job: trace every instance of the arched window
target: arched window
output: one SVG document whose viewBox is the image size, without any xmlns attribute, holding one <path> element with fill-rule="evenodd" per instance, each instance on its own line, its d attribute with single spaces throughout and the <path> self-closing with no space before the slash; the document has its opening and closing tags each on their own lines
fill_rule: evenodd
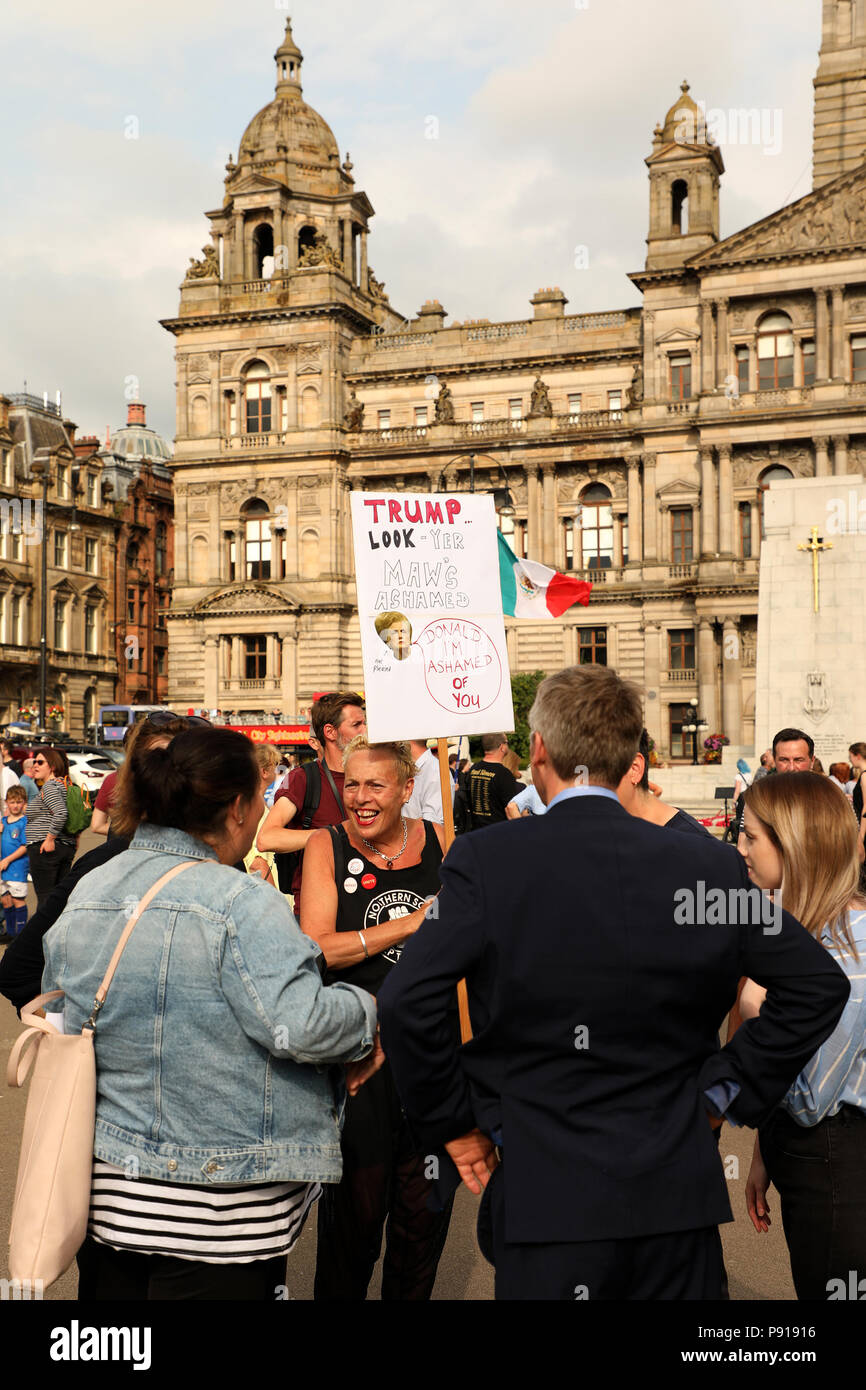
<svg viewBox="0 0 866 1390">
<path fill-rule="evenodd" d="M 298 237 L 298 260 L 300 261 L 305 250 L 314 246 L 317 229 L 313 226 L 306 225 L 300 229 Z"/>
<path fill-rule="evenodd" d="M 135 542 L 131 542 L 127 545 L 126 554 L 126 560 L 127 570 L 138 567 L 139 547 Z"/>
<path fill-rule="evenodd" d="M 269 278 L 273 275 L 274 267 L 274 248 L 273 229 L 269 223 L 261 223 L 255 229 L 253 236 L 254 261 L 256 270 L 256 277 L 262 279 Z"/>
<path fill-rule="evenodd" d="M 268 506 L 258 498 L 246 503 L 242 511 L 245 527 L 245 578 L 254 580 L 269 579 L 271 575 L 271 533 Z"/>
<path fill-rule="evenodd" d="M 783 389 L 793 386 L 794 370 L 794 343 L 790 318 L 785 313 L 771 313 L 763 318 L 759 324 L 757 344 L 758 354 L 758 390 Z"/>
<path fill-rule="evenodd" d="M 675 234 L 681 234 L 685 235 L 688 231 L 688 198 L 689 194 L 688 185 L 685 180 L 676 180 L 673 184 L 671 190 L 671 215 L 672 229 Z"/>
<path fill-rule="evenodd" d="M 248 368 L 245 374 L 245 384 L 244 388 L 246 417 L 246 433 L 267 433 L 271 428 L 271 388 L 268 368 L 263 361 L 254 361 Z"/>
<path fill-rule="evenodd" d="M 209 544 L 203 536 L 197 536 L 192 539 L 190 550 L 190 568 L 191 582 L 196 585 L 202 585 L 207 582 L 208 574 Z"/>
<path fill-rule="evenodd" d="M 567 572 L 574 568 L 574 521 L 571 517 L 563 519 L 564 547 L 564 567 Z"/>
<path fill-rule="evenodd" d="M 167 564 L 167 527 L 165 522 L 159 521 L 156 526 L 155 539 L 155 569 L 157 577 L 166 574 Z"/>
<path fill-rule="evenodd" d="M 613 519 L 610 490 L 602 484 L 593 484 L 585 489 L 580 499 L 580 511 L 582 568 L 610 568 L 613 563 Z"/>
<path fill-rule="evenodd" d="M 793 472 L 784 466 L 771 466 L 759 477 L 759 502 L 761 538 L 765 536 L 764 517 L 764 499 L 770 483 L 778 480 L 794 478 Z"/>
</svg>

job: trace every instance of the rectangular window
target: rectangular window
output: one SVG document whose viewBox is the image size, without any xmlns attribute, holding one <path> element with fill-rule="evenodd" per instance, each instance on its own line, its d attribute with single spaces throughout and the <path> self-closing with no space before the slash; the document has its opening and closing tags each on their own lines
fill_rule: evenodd
<svg viewBox="0 0 866 1390">
<path fill-rule="evenodd" d="M 22 552 L 22 538 L 21 531 L 14 529 L 8 533 L 9 539 L 9 554 L 8 558 L 14 561 L 20 561 Z"/>
<path fill-rule="evenodd" d="M 751 509 L 751 503 L 744 502 L 739 505 L 739 514 L 741 550 L 741 555 L 745 558 L 750 558 L 752 554 Z"/>
<path fill-rule="evenodd" d="M 415 422 L 416 426 L 423 427 L 427 425 L 428 421 L 428 415 L 427 406 L 422 406 L 420 407 L 415 407 Z"/>
<path fill-rule="evenodd" d="M 802 342 L 803 386 L 808 387 L 813 386 L 815 381 L 815 342 L 810 340 Z"/>
<path fill-rule="evenodd" d="M 523 405 L 522 398 L 513 398 L 509 400 L 509 418 L 513 421 L 521 421 Z"/>
<path fill-rule="evenodd" d="M 57 650 L 65 650 L 66 646 L 66 601 L 56 600 L 54 608 L 54 648 Z"/>
<path fill-rule="evenodd" d="M 247 521 L 246 526 L 246 579 L 271 579 L 271 542 L 270 521 L 266 519 L 259 521 Z"/>
<path fill-rule="evenodd" d="M 56 493 L 58 500 L 67 500 L 68 494 L 68 469 L 66 465 L 58 464 L 56 475 Z"/>
<path fill-rule="evenodd" d="M 741 395 L 747 393 L 750 388 L 750 356 L 748 346 L 737 346 L 735 353 L 737 368 L 737 378 L 738 390 Z"/>
<path fill-rule="evenodd" d="M 603 627 L 580 627 L 578 631 L 578 664 L 596 664 L 606 666 L 607 662 L 607 630 Z"/>
<path fill-rule="evenodd" d="M 473 428 L 477 430 L 484 421 L 484 402 L 473 402 L 471 405 L 471 417 Z"/>
<path fill-rule="evenodd" d="M 94 507 L 98 506 L 97 493 L 97 478 L 95 474 L 88 473 L 86 480 L 86 502 L 88 507 Z"/>
<path fill-rule="evenodd" d="M 8 450 L 0 450 L 0 482 L 5 486 L 10 486 L 10 465 L 9 463 L 10 455 Z"/>
<path fill-rule="evenodd" d="M 93 537 L 85 537 L 85 568 L 88 574 L 97 574 L 97 539 Z"/>
<path fill-rule="evenodd" d="M 621 421 L 622 395 L 621 391 L 610 391 L 608 394 L 608 408 L 614 421 Z"/>
<path fill-rule="evenodd" d="M 244 663 L 246 679 L 263 679 L 266 674 L 267 640 L 265 635 L 258 635 L 244 639 Z"/>
<path fill-rule="evenodd" d="M 685 758 L 691 756 L 693 735 L 683 732 L 684 726 L 692 723 L 695 717 L 695 709 L 688 704 L 671 704 L 669 708 L 670 732 L 670 752 L 672 757 Z"/>
<path fill-rule="evenodd" d="M 85 629 L 85 652 L 89 654 L 95 654 L 97 650 L 96 636 L 97 632 L 97 609 L 95 605 L 87 604 L 85 607 L 84 623 Z"/>
<path fill-rule="evenodd" d="M 582 397 L 581 393 L 570 393 L 568 396 L 568 412 L 570 417 L 576 418 L 580 417 Z"/>
<path fill-rule="evenodd" d="M 680 630 L 669 630 L 668 634 L 669 648 L 669 669 L 674 670 L 695 670 L 695 644 L 694 629 L 682 629 Z"/>
<path fill-rule="evenodd" d="M 66 533 L 55 529 L 54 534 L 54 559 L 53 563 L 56 568 L 66 568 L 67 542 Z"/>
<path fill-rule="evenodd" d="M 693 559 L 693 512 L 691 508 L 671 508 L 671 547 L 672 563 L 677 564 L 690 563 Z"/>
<path fill-rule="evenodd" d="M 564 535 L 565 571 L 571 571 L 574 567 L 574 521 L 570 518 L 566 518 L 563 523 Z"/>
<path fill-rule="evenodd" d="M 136 598 L 134 589 L 128 589 L 127 598 L 127 622 L 134 625 L 136 621 Z"/>
<path fill-rule="evenodd" d="M 691 354 L 678 354 L 670 356 L 670 397 L 672 401 L 686 400 L 691 398 Z"/>
<path fill-rule="evenodd" d="M 156 674 L 161 675 L 165 675 L 166 671 L 166 654 L 164 650 L 157 649 L 155 653 Z"/>
<path fill-rule="evenodd" d="M 391 421 L 391 414 L 390 409 L 378 411 L 378 426 L 379 430 L 385 431 L 390 429 Z"/>
<path fill-rule="evenodd" d="M 856 335 L 851 337 L 852 381 L 866 381 L 866 335 Z"/>
<path fill-rule="evenodd" d="M 13 594 L 11 602 L 10 623 L 10 630 L 9 639 L 12 644 L 18 645 L 22 643 L 21 632 L 21 595 Z"/>
<path fill-rule="evenodd" d="M 265 433 L 271 430 L 271 400 L 269 383 L 260 383 L 251 380 L 246 387 L 246 433 Z"/>
</svg>

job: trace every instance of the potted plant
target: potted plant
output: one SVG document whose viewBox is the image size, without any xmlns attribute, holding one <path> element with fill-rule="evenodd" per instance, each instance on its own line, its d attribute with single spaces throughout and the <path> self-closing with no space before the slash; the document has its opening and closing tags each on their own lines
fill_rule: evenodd
<svg viewBox="0 0 866 1390">
<path fill-rule="evenodd" d="M 717 733 L 709 736 L 704 741 L 705 754 L 703 758 L 704 764 L 720 764 L 722 760 L 722 749 L 730 743 L 730 739 L 724 734 Z"/>
</svg>

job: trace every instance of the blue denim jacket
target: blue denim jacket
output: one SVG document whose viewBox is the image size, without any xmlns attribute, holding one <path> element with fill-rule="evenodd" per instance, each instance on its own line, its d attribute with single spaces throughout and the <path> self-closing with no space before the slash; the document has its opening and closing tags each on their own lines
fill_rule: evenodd
<svg viewBox="0 0 866 1390">
<path fill-rule="evenodd" d="M 344 982 L 324 987 L 318 967 L 319 948 L 301 932 L 285 899 L 273 887 L 219 863 L 209 845 L 176 829 L 148 825 L 138 828 L 130 848 L 79 880 L 61 917 L 44 937 L 43 990 L 63 989 L 66 1032 L 79 1031 L 91 1013 L 96 992 L 126 921 L 145 892 L 167 871 L 181 860 L 199 860 L 162 889 L 132 931 L 97 1021 L 95 1039 L 97 1074 L 96 1157 L 140 1176 L 189 1183 L 252 1183 L 283 1180 L 337 1182 L 341 1175 L 340 1128 L 343 1088 L 329 1065 L 359 1059 L 371 1049 L 377 1010 L 371 995 Z"/>
</svg>

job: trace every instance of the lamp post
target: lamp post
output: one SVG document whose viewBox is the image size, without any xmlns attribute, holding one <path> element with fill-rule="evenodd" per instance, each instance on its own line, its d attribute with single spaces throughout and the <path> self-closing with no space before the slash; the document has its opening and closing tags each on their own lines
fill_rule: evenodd
<svg viewBox="0 0 866 1390">
<path fill-rule="evenodd" d="M 692 735 L 693 743 L 693 765 L 698 765 L 698 735 L 700 731 L 705 730 L 708 726 L 706 721 L 700 719 L 698 713 L 698 699 L 694 697 L 689 701 L 692 711 L 691 722 L 683 726 L 683 731 Z"/>
<path fill-rule="evenodd" d="M 41 731 L 45 732 L 47 721 L 47 556 L 48 548 L 47 501 L 50 476 L 49 462 L 47 456 L 48 451 L 39 449 L 33 459 L 30 467 L 34 477 L 42 482 L 41 549 L 41 591 L 39 725 Z"/>
<path fill-rule="evenodd" d="M 504 488 L 496 488 L 492 490 L 495 508 L 500 516 L 515 516 L 515 511 L 512 494 L 508 485 L 508 477 L 501 463 L 496 462 L 496 466 L 501 474 L 505 484 Z M 475 494 L 475 454 L 471 453 L 467 456 L 469 465 L 469 490 L 470 494 Z M 453 464 L 463 462 L 463 456 L 452 460 L 440 473 L 437 483 L 437 491 L 441 490 L 442 483 L 448 468 Z"/>
</svg>

